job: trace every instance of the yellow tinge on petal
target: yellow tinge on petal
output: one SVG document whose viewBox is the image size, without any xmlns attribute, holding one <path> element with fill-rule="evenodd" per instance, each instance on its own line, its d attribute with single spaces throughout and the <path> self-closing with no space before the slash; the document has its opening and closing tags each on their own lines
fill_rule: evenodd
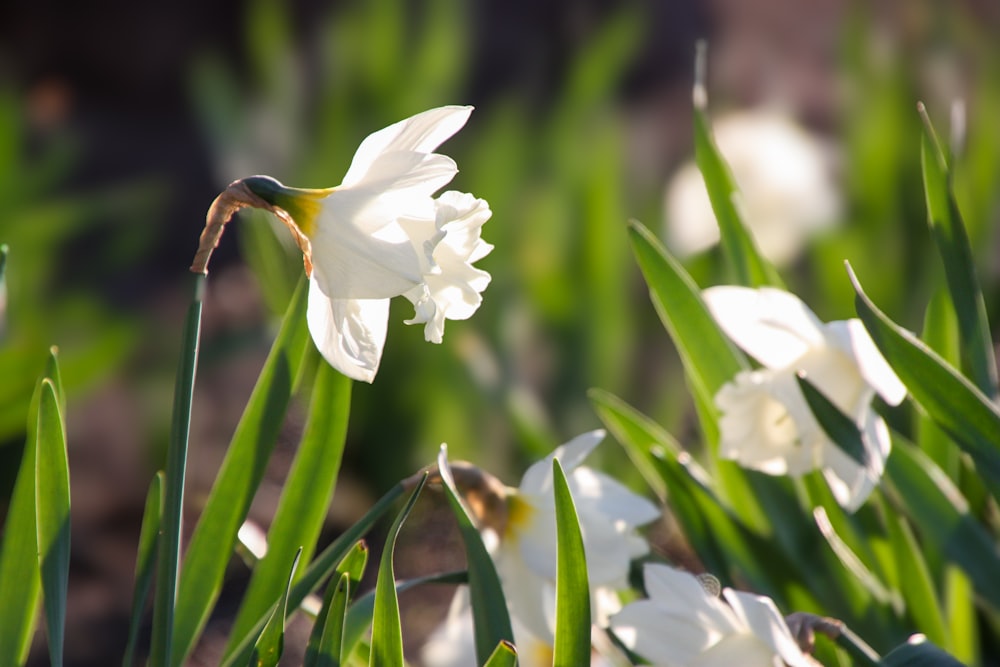
<svg viewBox="0 0 1000 667">
<path fill-rule="evenodd" d="M 504 532 L 503 539 L 516 541 L 518 537 L 529 523 L 536 512 L 536 508 L 530 503 L 525 500 L 518 494 L 514 493 L 507 497 L 507 521 Z"/>
</svg>

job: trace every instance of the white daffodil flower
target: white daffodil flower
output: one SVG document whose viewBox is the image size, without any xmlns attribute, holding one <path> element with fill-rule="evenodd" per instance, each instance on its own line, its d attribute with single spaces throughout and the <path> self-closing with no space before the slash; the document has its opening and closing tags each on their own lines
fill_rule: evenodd
<svg viewBox="0 0 1000 667">
<path fill-rule="evenodd" d="M 799 298 L 780 289 L 721 286 L 705 290 L 702 296 L 718 325 L 736 344 L 763 365 L 763 369 L 742 372 L 719 390 L 714 400 L 720 411 L 720 456 L 738 461 L 741 465 L 774 475 L 800 475 L 820 467 L 838 502 L 851 512 L 861 506 L 881 477 L 891 445 L 887 426 L 871 406 L 876 393 L 891 405 L 899 405 L 907 391 L 878 350 L 859 319 L 823 323 Z M 801 373 L 841 411 L 853 419 L 860 429 L 866 452 L 866 465 L 862 465 L 828 438 L 810 410 L 795 378 Z"/>
<path fill-rule="evenodd" d="M 773 602 L 768 598 L 724 588 L 721 599 L 709 594 L 695 576 L 664 565 L 648 564 L 644 566 L 644 579 L 648 599 L 632 602 L 611 618 L 611 628 L 624 645 L 657 667 L 727 667 L 734 665 L 749 667 L 809 667 L 810 663 L 799 647 Z"/>
<path fill-rule="evenodd" d="M 714 140 L 730 168 L 740 191 L 740 202 L 745 221 L 762 254 L 777 265 L 785 265 L 794 260 L 810 237 L 834 225 L 840 213 L 840 200 L 832 173 L 831 150 L 820 140 L 784 114 L 767 108 L 722 115 L 713 125 Z M 679 255 L 686 256 L 705 250 L 719 242 L 720 232 L 701 173 L 693 161 L 682 166 L 668 184 L 665 195 L 666 234 L 668 246 Z"/>
<path fill-rule="evenodd" d="M 606 435 L 602 429 L 583 434 L 559 447 L 543 460 L 534 464 L 526 471 L 518 488 L 508 492 L 508 520 L 494 552 L 494 559 L 511 612 L 534 636 L 551 645 L 553 637 L 557 556 L 557 536 L 551 459 L 558 458 L 563 469 L 576 507 L 582 535 L 590 585 L 592 618 L 597 625 L 605 628 L 608 616 L 621 608 L 616 591 L 626 588 L 630 562 L 648 552 L 648 543 L 636 533 L 636 528 L 656 520 L 660 513 L 655 505 L 609 477 L 580 464 Z"/>
<path fill-rule="evenodd" d="M 480 238 L 480 229 L 492 214 L 487 203 L 468 194 L 449 191 L 434 199 L 434 194 L 454 177 L 458 170 L 452 158 L 432 152 L 466 123 L 472 107 L 449 106 L 423 112 L 370 135 L 361 143 L 341 184 L 334 188 L 311 190 L 289 188 L 268 177 L 258 176 L 242 180 L 247 189 L 270 207 L 288 214 L 280 217 L 291 230 L 303 254 L 310 280 L 307 324 L 318 349 L 329 363 L 351 378 L 371 382 L 377 371 L 385 342 L 390 298 L 402 295 L 415 304 L 416 316 L 407 323 L 425 323 L 425 339 L 440 343 L 445 319 L 468 319 L 480 305 L 481 293 L 491 280 L 489 274 L 471 266 L 493 249 Z"/>
</svg>

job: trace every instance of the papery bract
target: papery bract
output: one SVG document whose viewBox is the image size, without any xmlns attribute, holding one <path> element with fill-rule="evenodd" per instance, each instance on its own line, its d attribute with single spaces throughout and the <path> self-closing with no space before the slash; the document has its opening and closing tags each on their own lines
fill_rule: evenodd
<svg viewBox="0 0 1000 667">
<path fill-rule="evenodd" d="M 823 323 L 795 295 L 773 288 L 754 289 L 723 285 L 705 290 L 702 297 L 718 324 L 735 343 L 762 364 L 764 369 L 742 372 L 721 388 L 714 399 L 721 412 L 719 455 L 765 473 L 799 475 L 820 467 L 840 505 L 853 511 L 863 503 L 881 476 L 891 446 L 887 427 L 871 406 L 876 393 L 892 406 L 900 403 L 907 391 L 878 351 L 859 319 Z M 812 413 L 798 385 L 796 375 L 803 375 L 840 410 L 853 419 L 860 429 L 865 448 L 865 464 L 856 461 L 828 438 Z"/>
</svg>

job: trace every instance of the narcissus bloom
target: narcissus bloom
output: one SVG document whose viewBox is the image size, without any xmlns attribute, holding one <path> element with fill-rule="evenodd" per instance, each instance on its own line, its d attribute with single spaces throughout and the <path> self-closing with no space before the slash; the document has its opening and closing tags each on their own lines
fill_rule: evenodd
<svg viewBox="0 0 1000 667">
<path fill-rule="evenodd" d="M 543 460 L 532 465 L 525 473 L 519 487 L 508 494 L 508 521 L 493 556 L 512 614 L 537 637 L 551 645 L 554 614 L 557 553 L 557 536 L 551 459 L 558 458 L 565 473 L 575 504 L 582 534 L 592 599 L 591 608 L 595 623 L 605 627 L 609 615 L 621 608 L 616 592 L 628 587 L 627 578 L 630 562 L 648 552 L 648 543 L 635 531 L 638 527 L 653 521 L 661 514 L 653 503 L 634 493 L 612 478 L 580 464 L 606 435 L 602 429 L 583 434 L 559 447 Z"/>
<path fill-rule="evenodd" d="M 370 135 L 361 143 L 340 186 L 326 189 L 302 189 L 287 187 L 269 177 L 258 176 L 242 180 L 247 189 L 274 210 L 291 230 L 303 254 L 309 280 L 308 327 L 319 350 L 329 363 L 349 377 L 371 382 L 377 372 L 386 335 L 390 298 L 402 295 L 414 303 L 416 314 L 408 323 L 422 323 L 427 341 L 441 342 L 445 319 L 468 319 L 480 305 L 481 293 L 491 280 L 489 274 L 471 265 L 493 249 L 479 237 L 482 226 L 492 214 L 486 201 L 465 193 L 449 191 L 436 198 L 434 194 L 453 179 L 458 170 L 453 159 L 432 151 L 466 124 L 472 107 L 449 106 L 423 112 Z"/>
<path fill-rule="evenodd" d="M 881 477 L 891 444 L 887 427 L 871 406 L 876 393 L 891 405 L 899 405 L 907 391 L 877 349 L 859 319 L 823 323 L 799 298 L 780 289 L 721 286 L 704 290 L 703 297 L 716 322 L 735 343 L 765 368 L 741 373 L 719 390 L 714 400 L 721 413 L 720 456 L 738 461 L 741 465 L 775 475 L 800 475 L 820 467 L 838 502 L 852 512 L 862 504 Z M 860 430 L 865 447 L 865 466 L 849 455 L 828 438 L 811 411 L 795 379 L 801 373 L 841 411 L 854 420 Z"/>
<path fill-rule="evenodd" d="M 611 618 L 611 629 L 628 648 L 658 667 L 728 667 L 732 665 L 751 667 L 809 667 L 809 661 L 798 646 L 771 599 L 725 588 L 721 599 L 707 593 L 695 576 L 664 565 L 648 564 L 644 566 L 644 578 L 648 599 L 632 602 Z"/>
</svg>

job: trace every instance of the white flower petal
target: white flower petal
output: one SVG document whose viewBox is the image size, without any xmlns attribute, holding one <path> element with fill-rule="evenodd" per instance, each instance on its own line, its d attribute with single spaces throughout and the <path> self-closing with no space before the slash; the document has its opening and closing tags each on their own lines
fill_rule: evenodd
<svg viewBox="0 0 1000 667">
<path fill-rule="evenodd" d="M 781 368 L 792 364 L 812 347 L 823 345 L 822 324 L 809 308 L 795 296 L 785 291 L 772 288 L 753 289 L 735 286 L 715 286 L 702 291 L 702 296 L 713 317 L 725 333 L 742 349 L 768 368 Z"/>
<path fill-rule="evenodd" d="M 625 646 L 655 665 L 664 666 L 687 665 L 709 646 L 712 638 L 706 630 L 685 616 L 675 612 L 669 612 L 652 600 L 638 600 L 627 605 L 610 619 L 610 627 Z"/>
<path fill-rule="evenodd" d="M 740 628 L 731 610 L 716 598 L 709 595 L 696 577 L 689 573 L 664 565 L 649 563 L 644 566 L 644 580 L 646 591 L 650 598 L 656 601 L 663 611 L 677 614 L 682 618 L 697 615 L 700 624 L 709 632 L 720 634 L 738 632 Z"/>
<path fill-rule="evenodd" d="M 570 474 L 568 478 L 571 492 L 577 505 L 585 505 L 588 511 L 608 517 L 614 517 L 616 521 L 625 526 L 634 527 L 649 523 L 660 517 L 660 510 L 649 500 L 635 493 L 613 478 L 587 467 L 577 467 Z"/>
<path fill-rule="evenodd" d="M 792 636 L 784 620 L 771 599 L 765 597 L 737 591 L 728 588 L 723 590 L 723 595 L 735 614 L 757 639 L 765 644 L 772 654 L 776 653 L 791 667 L 808 667 L 808 662 Z"/>
<path fill-rule="evenodd" d="M 348 171 L 343 180 L 343 186 L 350 187 L 362 181 L 367 175 L 372 165 L 381 155 L 392 152 L 405 152 L 430 153 L 464 126 L 473 110 L 471 106 L 446 106 L 423 112 L 389 126 L 367 137 L 358 148 Z"/>
<path fill-rule="evenodd" d="M 602 428 L 578 436 L 557 448 L 544 459 L 530 466 L 522 478 L 519 489 L 527 493 L 536 493 L 551 492 L 552 482 L 552 460 L 557 457 L 563 470 L 567 474 L 582 463 L 583 461 L 604 438 L 607 434 Z"/>
<path fill-rule="evenodd" d="M 307 311 L 307 323 L 313 339 L 323 357 L 335 368 L 349 377 L 367 382 L 372 381 L 378 369 L 386 336 L 389 307 L 389 299 L 364 300 L 360 299 L 330 299 L 323 292 L 315 274 L 310 281 Z"/>
<path fill-rule="evenodd" d="M 831 327 L 837 326 L 838 335 L 837 340 L 853 358 L 864 381 L 873 389 L 890 405 L 899 405 L 905 397 L 907 392 L 906 388 L 884 358 L 860 320 L 855 318 L 842 322 L 831 322 L 826 326 Z"/>
<path fill-rule="evenodd" d="M 838 504 L 851 513 L 861 507 L 882 476 L 891 446 L 891 440 L 886 423 L 870 408 L 866 413 L 861 432 L 868 459 L 867 465 L 862 465 L 842 450 L 834 443 L 829 441 L 824 450 L 824 461 L 823 474 Z"/>
</svg>

